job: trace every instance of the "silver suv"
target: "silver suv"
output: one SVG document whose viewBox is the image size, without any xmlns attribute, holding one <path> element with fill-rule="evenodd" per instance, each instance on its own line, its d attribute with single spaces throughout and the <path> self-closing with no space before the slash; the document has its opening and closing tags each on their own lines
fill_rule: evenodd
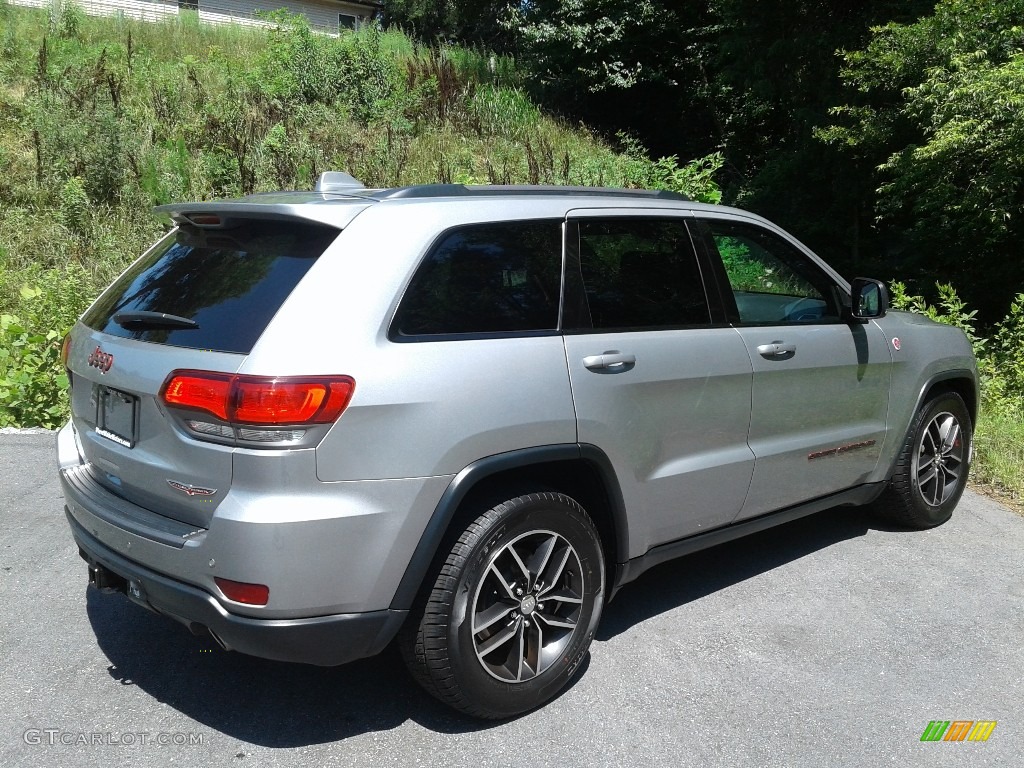
<svg viewBox="0 0 1024 768">
<path fill-rule="evenodd" d="M 65 346 L 73 415 L 57 439 L 67 518 L 93 583 L 214 637 L 224 647 L 267 658 L 331 666 L 377 653 L 396 638 L 415 677 L 439 699 L 474 716 L 504 718 L 545 703 L 567 684 L 587 652 L 606 601 L 645 570 L 663 561 L 817 511 L 870 503 L 885 517 L 911 527 L 931 527 L 948 519 L 966 484 L 978 398 L 975 359 L 962 332 L 915 315 L 887 311 L 887 293 L 877 280 L 847 281 L 786 233 L 756 215 L 660 192 L 579 188 L 427 186 L 367 190 L 345 174 L 326 174 L 314 190 L 160 207 L 177 225 L 108 288 L 76 325 Z"/>
</svg>

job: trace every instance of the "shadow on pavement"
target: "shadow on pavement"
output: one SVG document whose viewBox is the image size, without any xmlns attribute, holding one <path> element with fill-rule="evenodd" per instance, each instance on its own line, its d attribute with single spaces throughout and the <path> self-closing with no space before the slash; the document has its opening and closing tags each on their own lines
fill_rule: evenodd
<svg viewBox="0 0 1024 768">
<path fill-rule="evenodd" d="M 605 610 L 597 635 L 598 640 L 608 640 L 643 621 L 845 540 L 865 535 L 869 529 L 883 529 L 864 509 L 850 507 L 831 509 L 657 566 L 622 588 Z"/>
<path fill-rule="evenodd" d="M 492 728 L 502 723 L 474 719 L 456 712 L 424 692 L 407 673 L 397 650 L 391 645 L 379 656 L 331 668 L 271 661 L 223 650 L 210 639 L 194 637 L 178 623 L 140 608 L 119 595 L 106 595 L 87 589 L 87 612 L 101 650 L 111 662 L 107 670 L 114 684 L 139 687 L 155 699 L 179 711 L 202 725 L 252 744 L 276 748 L 287 748 L 333 742 L 364 733 L 390 730 L 411 719 L 431 731 L 442 733 L 466 733 Z M 581 671 L 558 696 L 570 691 L 589 665 L 589 655 L 581 664 Z M 125 723 L 126 727 L 148 728 L 146 723 Z"/>
<path fill-rule="evenodd" d="M 389 648 L 380 656 L 333 668 L 270 661 L 223 650 L 210 639 L 193 637 L 185 628 L 171 620 L 146 611 L 118 595 L 105 595 L 89 588 L 87 595 L 88 615 L 100 647 L 110 661 L 109 674 L 120 685 L 135 686 L 201 724 L 244 741 L 268 747 L 293 747 L 332 742 L 362 733 L 391 730 L 410 718 L 437 732 L 466 732 L 487 728 L 491 724 L 461 716 L 423 692 L 408 675 L 396 650 Z M 130 724 L 142 728 L 147 724 Z"/>
<path fill-rule="evenodd" d="M 422 691 L 407 673 L 393 646 L 377 657 L 330 669 L 265 660 L 221 650 L 212 640 L 194 637 L 176 622 L 148 612 L 118 595 L 103 595 L 90 588 L 87 593 L 87 612 L 100 647 L 111 663 L 108 669 L 113 684 L 137 687 L 203 725 L 248 743 L 269 747 L 282 748 L 328 743 L 364 733 L 390 730 L 411 719 L 430 731 L 461 734 L 490 728 L 497 724 L 461 716 Z M 842 509 L 822 513 L 661 565 L 626 587 L 606 609 L 597 638 L 604 641 L 630 629 L 637 623 L 846 539 L 857 537 L 874 527 L 862 511 Z M 146 727 L 144 723 L 129 723 L 129 727 Z"/>
</svg>

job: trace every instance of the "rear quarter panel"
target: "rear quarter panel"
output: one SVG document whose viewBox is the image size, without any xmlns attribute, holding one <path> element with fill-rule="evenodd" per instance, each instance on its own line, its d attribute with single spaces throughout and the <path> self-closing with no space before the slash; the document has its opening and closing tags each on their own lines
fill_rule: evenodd
<svg viewBox="0 0 1024 768">
<path fill-rule="evenodd" d="M 549 201 L 516 202 L 475 200 L 468 203 L 427 204 L 421 201 L 386 201 L 358 215 L 294 291 L 245 361 L 241 373 L 289 375 L 346 374 L 355 378 L 356 388 L 349 407 L 317 448 L 317 477 L 323 481 L 336 481 L 453 475 L 481 457 L 532 446 L 576 442 L 576 426 L 564 349 L 560 335 L 439 341 L 395 342 L 388 339 L 388 326 L 405 288 L 421 260 L 440 233 L 455 226 L 483 221 L 556 218 Z"/>
</svg>

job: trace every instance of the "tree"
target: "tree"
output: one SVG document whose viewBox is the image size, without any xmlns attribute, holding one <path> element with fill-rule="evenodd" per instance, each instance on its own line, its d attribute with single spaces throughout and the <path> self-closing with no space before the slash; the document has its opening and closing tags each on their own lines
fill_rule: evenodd
<svg viewBox="0 0 1024 768">
<path fill-rule="evenodd" d="M 506 16 L 505 26 L 516 35 L 517 58 L 527 67 L 535 94 L 550 108 L 594 126 L 611 135 L 623 131 L 639 139 L 657 154 L 696 158 L 720 148 L 710 106 L 710 75 L 706 69 L 712 32 L 708 3 L 704 0 L 635 0 L 626 4 L 615 0 L 528 0 L 513 7 Z"/>
<path fill-rule="evenodd" d="M 431 42 L 441 39 L 476 45 L 501 53 L 508 53 L 514 37 L 502 23 L 511 6 L 516 5 L 512 0 L 383 0 L 383 21 L 385 25 L 395 25 L 404 28 L 420 41 Z"/>
<path fill-rule="evenodd" d="M 895 234 L 888 254 L 893 265 L 925 284 L 952 281 L 984 317 L 1001 317 L 1024 278 L 1024 264 L 1018 256 L 1024 220 L 1024 0 L 940 0 L 932 14 L 911 24 L 888 24 L 874 30 L 867 48 L 846 52 L 842 76 L 850 90 L 848 103 L 835 109 L 836 123 L 820 133 L 825 140 L 844 147 L 852 156 L 866 158 L 878 167 L 876 212 L 882 224 Z"/>
</svg>

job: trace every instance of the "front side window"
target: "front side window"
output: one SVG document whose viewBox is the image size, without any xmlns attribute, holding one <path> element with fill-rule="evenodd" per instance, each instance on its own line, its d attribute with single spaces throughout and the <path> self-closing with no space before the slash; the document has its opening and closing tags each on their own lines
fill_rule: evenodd
<svg viewBox="0 0 1024 768">
<path fill-rule="evenodd" d="M 779 236 L 756 225 L 718 220 L 703 222 L 709 227 L 712 239 L 723 264 L 737 308 L 740 322 L 746 324 L 773 324 L 812 323 L 838 320 L 839 314 L 833 283 L 806 255 Z"/>
<path fill-rule="evenodd" d="M 710 324 L 710 312 L 699 267 L 686 223 L 680 219 L 623 218 L 583 220 L 579 224 L 579 259 L 583 285 L 591 326 L 595 329 L 668 328 Z"/>
<path fill-rule="evenodd" d="M 398 337 L 540 331 L 557 329 L 561 279 L 561 221 L 544 220 L 491 223 L 462 227 L 446 233 L 428 255 L 412 280 L 396 316 L 394 327 Z"/>
</svg>

